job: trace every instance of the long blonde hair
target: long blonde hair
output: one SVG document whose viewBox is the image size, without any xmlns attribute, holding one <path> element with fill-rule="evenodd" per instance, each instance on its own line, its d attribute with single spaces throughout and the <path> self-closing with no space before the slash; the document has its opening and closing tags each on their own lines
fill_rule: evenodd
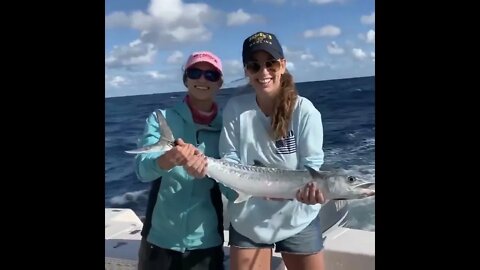
<svg viewBox="0 0 480 270">
<path fill-rule="evenodd" d="M 279 94 L 276 99 L 274 105 L 274 112 L 272 116 L 271 126 L 272 128 L 272 136 L 274 140 L 276 140 L 287 136 L 289 127 L 291 121 L 292 115 L 296 102 L 298 95 L 297 89 L 296 89 L 292 75 L 286 70 L 284 74 L 282 74 L 280 84 L 280 90 Z"/>
</svg>

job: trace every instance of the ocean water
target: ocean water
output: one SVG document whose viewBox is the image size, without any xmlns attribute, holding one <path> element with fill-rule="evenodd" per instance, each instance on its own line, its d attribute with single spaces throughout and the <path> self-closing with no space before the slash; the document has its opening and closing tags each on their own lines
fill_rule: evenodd
<svg viewBox="0 0 480 270">
<path fill-rule="evenodd" d="M 296 84 L 299 94 L 311 100 L 322 115 L 324 134 L 325 167 L 339 167 L 372 181 L 375 181 L 375 76 L 358 78 L 324 81 L 305 82 Z M 185 92 L 106 98 L 105 105 L 105 207 L 131 208 L 138 216 L 145 216 L 149 184 L 142 183 L 135 177 L 133 156 L 123 151 L 136 148 L 136 143 L 143 130 L 146 117 L 157 108 L 166 108 L 179 101 L 184 97 Z M 375 231 L 375 197 L 365 199 L 349 201 L 350 214 L 346 226 L 352 228 L 371 231 Z M 219 105 L 223 107 L 227 100 L 239 91 L 238 87 L 221 90 L 218 96 Z"/>
</svg>

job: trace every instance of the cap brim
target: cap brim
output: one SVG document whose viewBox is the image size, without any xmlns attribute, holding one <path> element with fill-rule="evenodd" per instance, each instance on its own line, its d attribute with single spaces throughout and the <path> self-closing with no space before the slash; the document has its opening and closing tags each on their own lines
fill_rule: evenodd
<svg viewBox="0 0 480 270">
<path fill-rule="evenodd" d="M 191 63 L 187 66 L 184 68 L 187 69 L 192 66 L 198 63 L 207 63 L 213 66 L 216 70 L 221 73 L 223 77 L 223 73 L 222 70 L 221 70 L 213 63 L 207 60 L 203 59 L 200 60 L 196 61 L 195 61 Z"/>
<path fill-rule="evenodd" d="M 249 52 L 247 57 L 248 59 L 246 60 L 250 60 L 250 59 L 254 53 L 260 51 L 264 51 L 268 53 L 275 59 L 281 59 L 282 57 L 282 56 L 279 52 L 275 50 L 269 45 L 261 44 L 259 44 L 249 49 Z"/>
</svg>

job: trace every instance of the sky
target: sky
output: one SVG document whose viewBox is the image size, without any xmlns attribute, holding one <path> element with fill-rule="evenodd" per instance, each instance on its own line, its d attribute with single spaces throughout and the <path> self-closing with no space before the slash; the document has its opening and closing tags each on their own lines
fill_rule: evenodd
<svg viewBox="0 0 480 270">
<path fill-rule="evenodd" d="M 257 31 L 263 31 L 275 34 L 282 45 L 289 70 L 293 75 L 296 82 L 314 81 L 369 76 L 375 76 L 375 0 L 105 0 L 105 97 L 124 96 L 186 91 L 182 82 L 183 66 L 189 55 L 195 51 L 211 51 L 222 59 L 224 74 L 224 88 L 235 87 L 238 80 L 245 77 L 241 57 L 243 40 Z"/>
</svg>

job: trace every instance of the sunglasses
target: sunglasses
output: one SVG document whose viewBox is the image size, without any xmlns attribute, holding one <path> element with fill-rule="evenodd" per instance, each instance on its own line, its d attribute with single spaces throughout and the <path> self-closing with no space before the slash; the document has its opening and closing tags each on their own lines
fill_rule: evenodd
<svg viewBox="0 0 480 270">
<path fill-rule="evenodd" d="M 263 65 L 268 70 L 272 72 L 275 72 L 279 70 L 280 68 L 280 61 L 278 60 L 268 60 L 270 61 L 265 61 Z M 248 71 L 253 74 L 254 74 L 261 70 L 262 66 L 259 62 L 255 61 L 249 61 L 245 66 Z"/>
<path fill-rule="evenodd" d="M 205 79 L 211 82 L 216 82 L 221 78 L 221 74 L 218 71 L 214 70 L 203 70 L 196 68 L 190 68 L 186 70 L 186 74 L 189 79 L 192 79 L 196 80 L 200 78 L 203 75 Z"/>
</svg>

